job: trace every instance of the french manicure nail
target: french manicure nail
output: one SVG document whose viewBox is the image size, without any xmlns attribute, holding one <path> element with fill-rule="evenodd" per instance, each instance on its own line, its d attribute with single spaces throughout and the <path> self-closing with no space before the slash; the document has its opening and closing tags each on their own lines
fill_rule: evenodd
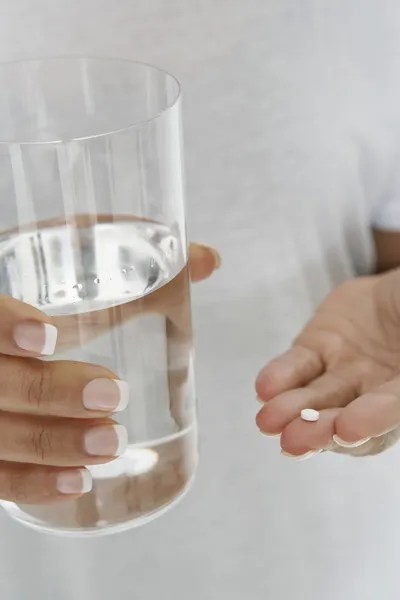
<svg viewBox="0 0 400 600">
<path fill-rule="evenodd" d="M 221 258 L 220 254 L 214 249 L 210 248 L 214 258 L 214 267 L 215 269 L 219 269 L 221 266 L 222 261 Z"/>
<path fill-rule="evenodd" d="M 77 469 L 75 470 L 70 470 L 59 473 L 57 477 L 57 488 L 60 493 L 65 494 L 83 494 L 89 492 L 92 488 L 92 477 L 89 471 L 85 469 Z"/>
<path fill-rule="evenodd" d="M 309 459 L 318 454 L 322 451 L 318 450 L 313 450 L 301 455 L 293 455 L 283 450 L 281 450 L 281 455 L 288 458 L 298 461 L 301 461 Z"/>
<path fill-rule="evenodd" d="M 129 400 L 129 385 L 125 381 L 103 378 L 99 378 L 93 380 L 86 385 L 83 391 L 83 403 L 86 409 L 90 410 L 110 412 L 118 412 L 123 411 L 127 407 Z"/>
<path fill-rule="evenodd" d="M 85 440 L 85 447 L 88 454 L 95 456 L 119 456 L 124 453 L 127 447 L 128 441 L 127 431 L 122 425 L 116 425 L 110 426 L 101 426 L 92 428 L 86 433 Z"/>
<path fill-rule="evenodd" d="M 361 446 L 368 442 L 371 438 L 369 437 L 353 442 L 348 442 L 342 439 L 337 435 L 333 435 L 333 441 L 339 446 L 345 448 L 356 448 Z"/>
<path fill-rule="evenodd" d="M 25 351 L 31 352 L 38 355 L 49 356 L 53 355 L 56 347 L 58 333 L 57 328 L 50 324 L 31 321 L 25 321 L 16 325 L 13 332 L 15 342 L 19 348 Z"/>
<path fill-rule="evenodd" d="M 261 435 L 268 437 L 280 437 L 281 434 L 279 433 L 271 433 L 265 432 L 260 429 L 259 431 Z"/>
</svg>

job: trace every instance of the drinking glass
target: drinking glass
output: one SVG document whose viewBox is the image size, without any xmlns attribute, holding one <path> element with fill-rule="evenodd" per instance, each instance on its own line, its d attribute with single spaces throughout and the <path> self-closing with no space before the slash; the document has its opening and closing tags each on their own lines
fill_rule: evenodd
<svg viewBox="0 0 400 600">
<path fill-rule="evenodd" d="M 148 65 L 123 60 L 92 58 L 60 58 L 7 63 L 0 66 L 0 200 L 1 204 L 0 261 L 0 292 L 32 305 L 52 316 L 59 332 L 56 351 L 51 360 L 69 360 L 102 365 L 130 385 L 130 401 L 127 409 L 117 416 L 128 432 L 128 450 L 115 461 L 89 468 L 93 478 L 93 490 L 78 499 L 41 507 L 5 502 L 1 503 L 15 519 L 38 529 L 59 534 L 87 536 L 115 532 L 146 523 L 171 507 L 189 488 L 195 473 L 198 457 L 184 199 L 179 83 L 170 74 Z"/>
</svg>

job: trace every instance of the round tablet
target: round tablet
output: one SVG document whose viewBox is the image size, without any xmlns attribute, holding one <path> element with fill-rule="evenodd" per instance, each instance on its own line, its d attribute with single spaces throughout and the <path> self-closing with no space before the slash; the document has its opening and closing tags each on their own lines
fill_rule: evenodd
<svg viewBox="0 0 400 600">
<path fill-rule="evenodd" d="M 318 421 L 319 417 L 319 412 L 313 409 L 303 409 L 301 412 L 301 417 L 303 420 L 313 422 Z"/>
</svg>

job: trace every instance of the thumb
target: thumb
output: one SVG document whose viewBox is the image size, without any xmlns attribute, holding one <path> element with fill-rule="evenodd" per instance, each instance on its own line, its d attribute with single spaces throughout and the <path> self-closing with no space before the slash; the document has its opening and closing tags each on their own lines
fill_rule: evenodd
<svg viewBox="0 0 400 600">
<path fill-rule="evenodd" d="M 211 276 L 214 271 L 220 267 L 221 263 L 221 259 L 218 253 L 215 249 L 203 245 L 192 243 L 189 248 L 189 262 L 191 281 L 196 282 L 204 280 Z"/>
</svg>

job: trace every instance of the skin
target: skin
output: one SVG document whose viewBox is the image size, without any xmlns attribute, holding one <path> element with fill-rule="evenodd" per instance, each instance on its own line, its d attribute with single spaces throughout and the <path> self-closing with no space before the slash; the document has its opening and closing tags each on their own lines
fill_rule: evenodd
<svg viewBox="0 0 400 600">
<path fill-rule="evenodd" d="M 296 458 L 317 450 L 326 449 L 358 455 L 380 452 L 397 440 L 400 413 L 400 269 L 387 274 L 355 279 L 336 289 L 324 302 L 288 352 L 268 364 L 260 373 L 256 383 L 257 394 L 264 405 L 257 416 L 257 424 L 264 433 L 281 435 L 282 451 Z M 94 319 L 86 322 L 73 317 L 50 318 L 32 307 L 8 297 L 0 297 L 0 440 L 0 499 L 36 504 L 56 503 L 72 497 L 58 491 L 57 483 L 60 473 L 111 460 L 114 456 L 94 456 L 87 453 L 83 442 L 86 435 L 93 428 L 114 426 L 109 413 L 85 409 L 82 402 L 83 390 L 88 383 L 99 378 L 116 379 L 116 375 L 101 367 L 66 361 L 41 361 L 37 355 L 22 350 L 16 345 L 14 335 L 16 328 L 26 322 L 46 323 L 57 327 L 59 336 L 57 348 L 73 346 L 82 332 L 91 338 L 126 319 L 134 318 L 139 312 L 134 302 L 122 310 L 99 311 Z M 166 286 L 141 303 L 140 311 L 165 314 L 180 343 L 191 326 L 185 315 L 175 309 L 173 293 Z M 219 266 L 220 260 L 215 250 L 191 243 L 189 260 L 191 282 L 206 280 Z M 400 266 L 400 233 L 375 232 L 378 270 Z M 320 410 L 320 421 L 308 423 L 298 418 L 303 407 Z M 333 441 L 335 434 L 348 443 L 356 443 L 365 438 L 372 438 L 356 448 L 344 448 Z M 179 290 L 184 283 L 178 277 L 173 284 Z"/>
<path fill-rule="evenodd" d="M 51 325 L 59 330 L 56 350 L 75 345 L 81 341 L 80 335 L 93 338 L 124 320 L 134 318 L 139 312 L 158 313 L 165 315 L 179 342 L 184 341 L 186 334 L 190 334 L 190 321 L 182 310 L 176 311 L 174 299 L 187 283 L 186 273 L 182 272 L 172 282 L 145 299 L 130 303 L 120 310 L 99 311 L 87 319 L 85 315 L 51 318 L 33 307 L 6 296 L 0 296 L 0 499 L 31 504 L 43 504 L 59 502 L 79 495 L 59 492 L 60 475 L 66 472 L 77 477 L 79 483 L 84 465 L 92 465 L 114 460 L 116 452 L 107 456 L 94 456 L 85 450 L 86 435 L 96 429 L 106 430 L 112 437 L 115 423 L 107 411 L 86 409 L 83 403 L 84 388 L 95 379 L 119 379 L 116 375 L 103 367 L 70 361 L 43 361 L 36 353 L 23 350 L 18 346 L 16 333 L 27 324 L 36 325 L 44 332 L 43 324 Z M 189 249 L 189 265 L 191 281 L 197 282 L 208 278 L 219 265 L 219 256 L 212 248 L 192 243 Z M 115 452 L 118 446 L 118 439 L 115 433 Z M 141 303 L 138 311 L 137 302 Z"/>
<path fill-rule="evenodd" d="M 266 435 L 281 435 L 282 454 L 296 459 L 312 457 L 317 451 L 328 450 L 358 456 L 380 453 L 399 439 L 400 409 L 400 269 L 394 269 L 400 265 L 400 232 L 375 231 L 374 235 L 377 251 L 377 266 L 379 272 L 391 269 L 388 273 L 354 279 L 335 289 L 320 306 L 311 320 L 295 340 L 291 349 L 265 366 L 256 379 L 256 392 L 263 405 L 256 418 L 257 427 Z M 320 411 L 320 420 L 310 424 L 299 417 L 302 408 L 312 408 Z"/>
</svg>

